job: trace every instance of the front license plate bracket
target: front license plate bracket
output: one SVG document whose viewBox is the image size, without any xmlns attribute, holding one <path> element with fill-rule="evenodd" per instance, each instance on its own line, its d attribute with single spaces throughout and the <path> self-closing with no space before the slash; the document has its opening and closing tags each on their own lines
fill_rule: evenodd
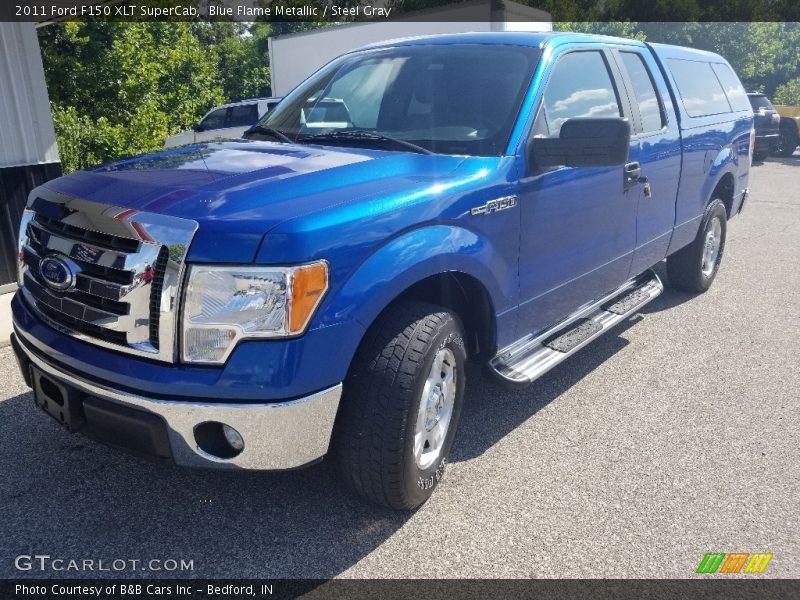
<svg viewBox="0 0 800 600">
<path fill-rule="evenodd" d="M 34 366 L 30 365 L 34 401 L 37 406 L 71 432 L 79 430 L 85 422 L 82 407 L 82 401 L 81 394 L 65 385 L 47 376 Z"/>
</svg>

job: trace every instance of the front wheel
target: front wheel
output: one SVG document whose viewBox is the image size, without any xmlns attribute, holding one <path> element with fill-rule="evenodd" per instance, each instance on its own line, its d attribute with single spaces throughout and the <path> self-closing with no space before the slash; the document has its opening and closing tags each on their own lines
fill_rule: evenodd
<svg viewBox="0 0 800 600">
<path fill-rule="evenodd" d="M 334 444 L 344 479 L 355 492 L 373 502 L 393 509 L 406 510 L 417 508 L 428 499 L 442 478 L 460 417 L 464 396 L 466 351 L 462 326 L 457 316 L 438 306 L 413 302 L 400 302 L 388 308 L 370 329 L 355 359 L 347 380 L 336 428 Z"/>
<path fill-rule="evenodd" d="M 788 157 L 792 155 L 800 142 L 797 131 L 793 130 L 789 127 L 781 127 L 778 141 L 772 152 L 774 156 L 783 157 Z"/>
<path fill-rule="evenodd" d="M 700 229 L 694 241 L 674 254 L 667 258 L 667 272 L 670 284 L 674 288 L 692 292 L 704 292 L 710 287 L 717 274 L 722 258 L 725 245 L 727 226 L 727 211 L 721 199 L 713 199 L 704 213 Z"/>
</svg>

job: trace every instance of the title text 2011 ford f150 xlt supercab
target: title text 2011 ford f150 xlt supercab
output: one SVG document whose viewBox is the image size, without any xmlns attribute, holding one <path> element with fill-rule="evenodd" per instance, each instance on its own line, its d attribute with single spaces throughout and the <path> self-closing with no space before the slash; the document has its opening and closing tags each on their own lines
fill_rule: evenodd
<svg viewBox="0 0 800 600">
<path fill-rule="evenodd" d="M 31 193 L 19 235 L 20 288 L 13 302 L 14 348 L 37 405 L 71 430 L 181 465 L 271 470 L 293 469 L 334 454 L 350 487 L 370 500 L 401 510 L 425 502 L 442 477 L 462 410 L 467 358 L 483 362 L 499 380 L 518 387 L 529 383 L 659 295 L 664 288 L 651 268 L 666 258 L 669 283 L 699 293 L 711 286 L 724 253 L 727 223 L 744 205 L 753 146 L 753 113 L 737 76 L 725 60 L 714 54 L 629 40 L 572 34 L 486 33 L 410 39 L 373 46 L 339 57 L 305 81 L 247 133 L 244 140 L 186 146 L 89 169 L 48 182 Z"/>
</svg>

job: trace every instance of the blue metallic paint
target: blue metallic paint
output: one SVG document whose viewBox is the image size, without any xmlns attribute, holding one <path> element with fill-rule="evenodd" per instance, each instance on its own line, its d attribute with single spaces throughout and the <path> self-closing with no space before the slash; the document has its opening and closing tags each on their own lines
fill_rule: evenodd
<svg viewBox="0 0 800 600">
<path fill-rule="evenodd" d="M 663 259 L 673 222 L 679 225 L 671 237 L 670 252 L 689 242 L 696 233 L 699 216 L 711 190 L 726 172 L 735 176 L 737 195 L 747 182 L 746 114 L 733 123 L 691 122 L 685 113 L 674 114 L 675 100 L 662 76 L 657 85 L 668 105 L 669 126 L 660 134 L 637 140 L 635 153 L 653 166 L 648 174 L 657 182 L 658 209 L 637 211 L 644 201 L 638 195 L 622 193 L 619 169 L 558 169 L 542 177 L 526 177 L 525 141 L 551 65 L 561 51 L 584 44 L 612 44 L 644 53 L 653 71 L 655 62 L 641 42 L 570 34 L 489 33 L 450 35 L 396 42 L 392 44 L 503 43 L 542 47 L 543 53 L 503 158 L 462 157 L 240 141 L 187 146 L 81 172 L 47 183 L 53 189 L 87 199 L 198 220 L 201 226 L 187 256 L 190 262 L 285 264 L 324 258 L 331 264 L 331 288 L 304 337 L 288 340 L 251 341 L 239 344 L 223 368 L 160 364 L 120 355 L 61 335 L 42 323 L 17 296 L 12 303 L 14 319 L 41 351 L 86 376 L 164 397 L 184 396 L 209 399 L 276 400 L 307 394 L 342 381 L 366 328 L 389 302 L 413 283 L 444 271 L 459 271 L 483 283 L 496 313 L 497 342 L 500 347 L 606 291 L 610 283 Z M 493 199 L 519 193 L 520 201 L 514 209 L 483 216 L 470 216 L 469 209 Z M 684 171 L 676 197 L 671 199 L 669 181 L 682 154 L 676 125 L 686 128 L 683 150 Z M 656 53 L 674 52 L 659 46 Z"/>
<path fill-rule="evenodd" d="M 622 189 L 622 167 L 604 168 L 576 168 L 562 167 L 541 172 L 529 172 L 528 161 L 522 158 L 518 168 L 523 175 L 520 179 L 521 232 L 520 265 L 520 299 L 519 320 L 526 333 L 535 333 L 557 322 L 586 302 L 598 297 L 623 283 L 628 276 L 636 239 L 636 198 Z M 531 100 L 529 121 L 532 125 L 552 70 L 560 57 L 569 52 L 592 50 L 603 52 L 608 45 L 592 38 L 576 40 L 561 40 L 546 51 L 534 77 L 537 93 Z M 619 90 L 626 117 L 630 117 L 623 90 Z M 611 67 L 611 56 L 606 56 Z"/>
<path fill-rule="evenodd" d="M 454 172 L 433 177 L 420 175 L 411 182 L 385 179 L 366 189 L 357 202 L 350 202 L 285 222 L 267 235 L 256 262 L 287 263 L 305 259 L 325 258 L 332 264 L 331 289 L 314 323 L 328 325 L 352 318 L 367 326 L 393 297 L 417 281 L 444 271 L 459 271 L 477 278 L 484 284 L 498 313 L 516 307 L 518 290 L 517 269 L 519 218 L 516 210 L 500 212 L 490 218 L 469 216 L 468 209 L 513 192 L 511 185 L 513 160 L 506 158 L 470 158 L 463 161 Z M 498 330 L 498 339 L 511 342 L 515 333 L 513 323 Z"/>
<path fill-rule="evenodd" d="M 743 194 L 749 178 L 750 162 L 748 151 L 750 131 L 753 123 L 752 111 L 748 110 L 720 115 L 692 117 L 688 114 L 677 92 L 675 81 L 665 62 L 671 58 L 703 60 L 728 64 L 723 58 L 711 53 L 658 44 L 649 44 L 660 67 L 662 77 L 668 81 L 670 98 L 677 109 L 681 127 L 682 145 L 682 165 L 676 204 L 675 226 L 668 252 L 672 253 L 691 242 L 695 238 L 704 209 L 714 190 L 726 174 L 730 174 L 734 182 L 733 197 L 738 200 Z"/>
<path fill-rule="evenodd" d="M 346 352 L 331 352 L 332 348 L 351 348 L 357 345 L 364 332 L 361 326 L 353 322 L 327 327 L 316 327 L 302 337 L 289 340 L 266 340 L 242 342 L 233 352 L 223 368 L 166 364 L 121 354 L 62 335 L 41 321 L 17 295 L 12 301 L 12 311 L 15 322 L 24 333 L 25 339 L 42 354 L 74 371 L 99 382 L 112 382 L 117 386 L 168 399 L 201 399 L 211 401 L 263 401 L 288 399 L 307 395 L 342 381 L 349 367 L 350 357 Z"/>
<path fill-rule="evenodd" d="M 642 185 L 627 191 L 637 196 L 636 245 L 628 276 L 637 275 L 663 259 L 667 254 L 675 222 L 677 195 L 676 181 L 680 180 L 682 159 L 680 130 L 675 106 L 669 93 L 669 89 L 652 54 L 643 45 L 637 48 L 620 47 L 621 51 L 635 52 L 642 58 L 653 79 L 656 90 L 662 101 L 662 108 L 665 125 L 659 132 L 643 132 L 634 136 L 632 140 L 629 160 L 640 162 L 641 174 L 647 177 L 651 191 L 651 197 L 645 197 Z M 629 99 L 634 106 L 635 99 Z"/>
</svg>

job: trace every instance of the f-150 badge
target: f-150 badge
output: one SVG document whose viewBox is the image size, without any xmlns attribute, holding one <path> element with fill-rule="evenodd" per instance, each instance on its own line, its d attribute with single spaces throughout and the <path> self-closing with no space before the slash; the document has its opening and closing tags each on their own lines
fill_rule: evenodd
<svg viewBox="0 0 800 600">
<path fill-rule="evenodd" d="M 488 201 L 486 204 L 472 208 L 470 211 L 471 216 L 487 215 L 512 208 L 517 204 L 517 196 L 508 196 Z"/>
</svg>

